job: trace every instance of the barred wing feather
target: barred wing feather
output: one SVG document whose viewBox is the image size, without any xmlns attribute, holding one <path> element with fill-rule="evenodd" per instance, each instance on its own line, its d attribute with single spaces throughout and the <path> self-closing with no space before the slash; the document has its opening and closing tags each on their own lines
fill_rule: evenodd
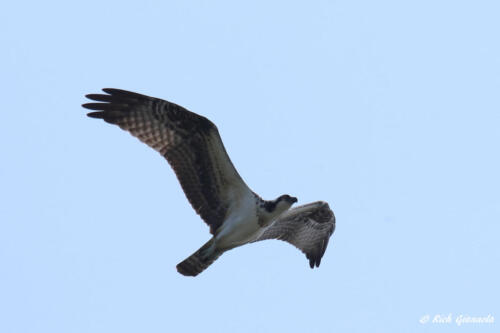
<svg viewBox="0 0 500 333">
<path fill-rule="evenodd" d="M 318 267 L 327 247 L 329 240 L 335 229 L 335 217 L 333 212 L 327 203 L 322 201 L 316 202 L 296 207 L 283 213 L 256 241 L 268 239 L 276 239 L 285 241 L 295 246 L 303 252 L 308 260 L 311 268 Z"/>
</svg>

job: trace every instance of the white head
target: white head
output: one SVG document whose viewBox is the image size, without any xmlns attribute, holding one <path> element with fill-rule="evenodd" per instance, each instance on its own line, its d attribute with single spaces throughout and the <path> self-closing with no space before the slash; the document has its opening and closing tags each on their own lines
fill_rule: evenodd
<svg viewBox="0 0 500 333">
<path fill-rule="evenodd" d="M 274 216 L 278 216 L 279 215 L 290 208 L 292 205 L 298 201 L 296 197 L 291 197 L 290 195 L 284 194 L 286 195 L 282 195 L 273 201 L 270 201 L 266 202 L 265 209 L 268 213 Z"/>
</svg>

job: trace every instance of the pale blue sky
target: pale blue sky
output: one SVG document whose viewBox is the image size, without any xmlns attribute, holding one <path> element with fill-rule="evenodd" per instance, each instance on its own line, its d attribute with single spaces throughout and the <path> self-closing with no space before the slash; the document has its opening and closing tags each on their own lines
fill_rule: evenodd
<svg viewBox="0 0 500 333">
<path fill-rule="evenodd" d="M 0 81 L 3 100 L 0 128 L 0 203 L 0 332 L 448 332 L 498 332 L 500 317 L 500 242 L 500 161 L 499 154 L 500 132 L 500 4 L 496 1 L 277 1 L 229 2 L 212 1 L 16 2 L 3 3 L 0 12 Z M 299 198 L 299 203 L 327 200 L 337 215 L 337 228 L 319 269 L 311 270 L 305 257 L 290 245 L 276 241 L 261 242 L 230 251 L 194 280 L 177 274 L 174 266 L 210 238 L 207 227 L 190 207 L 171 169 L 160 155 L 116 127 L 85 117 L 84 94 L 98 92 L 103 86 L 127 89 L 174 101 L 215 121 L 235 166 L 252 189 L 269 200 L 286 192 Z M 494 315 L 497 322 L 492 325 L 419 324 L 422 315 Z"/>
</svg>

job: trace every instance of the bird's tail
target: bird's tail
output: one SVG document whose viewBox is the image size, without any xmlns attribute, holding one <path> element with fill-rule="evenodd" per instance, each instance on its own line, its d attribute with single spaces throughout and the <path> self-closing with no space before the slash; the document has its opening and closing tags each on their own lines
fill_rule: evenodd
<svg viewBox="0 0 500 333">
<path fill-rule="evenodd" d="M 177 271 L 181 274 L 187 276 L 195 276 L 202 272 L 216 260 L 224 251 L 217 250 L 215 247 L 214 238 L 212 238 L 193 254 L 189 257 L 177 265 Z"/>
</svg>

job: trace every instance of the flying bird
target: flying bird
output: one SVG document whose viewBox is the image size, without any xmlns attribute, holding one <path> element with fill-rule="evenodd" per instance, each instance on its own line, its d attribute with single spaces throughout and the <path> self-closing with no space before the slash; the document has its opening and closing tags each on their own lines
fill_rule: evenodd
<svg viewBox="0 0 500 333">
<path fill-rule="evenodd" d="M 318 267 L 335 228 L 335 217 L 327 202 L 319 201 L 289 209 L 298 199 L 287 194 L 282 195 L 274 200 L 264 200 L 247 186 L 233 165 L 225 149 L 217 128 L 210 120 L 171 102 L 120 89 L 104 88 L 104 94 L 88 94 L 87 98 L 97 102 L 82 104 L 85 108 L 96 111 L 86 114 L 90 117 L 102 119 L 127 131 L 164 156 L 174 171 L 186 196 L 193 208 L 210 227 L 211 239 L 192 255 L 177 265 L 178 272 L 187 276 L 195 276 L 202 272 L 226 251 L 245 244 L 267 239 L 278 239 L 290 243 L 305 253 L 311 268 Z"/>
</svg>

